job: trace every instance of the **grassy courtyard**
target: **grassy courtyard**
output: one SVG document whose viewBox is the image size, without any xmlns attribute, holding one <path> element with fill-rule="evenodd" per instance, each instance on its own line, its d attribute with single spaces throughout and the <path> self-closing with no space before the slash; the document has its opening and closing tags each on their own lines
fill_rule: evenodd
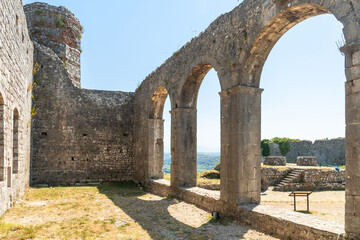
<svg viewBox="0 0 360 240">
<path fill-rule="evenodd" d="M 194 206 L 175 199 L 164 198 L 145 192 L 134 183 L 113 183 L 96 186 L 76 187 L 31 188 L 23 198 L 17 201 L 14 207 L 7 211 L 0 220 L 0 239 L 18 240 L 23 239 L 275 239 L 234 221 L 224 219 L 213 221 L 209 212 L 200 209 Z"/>
</svg>

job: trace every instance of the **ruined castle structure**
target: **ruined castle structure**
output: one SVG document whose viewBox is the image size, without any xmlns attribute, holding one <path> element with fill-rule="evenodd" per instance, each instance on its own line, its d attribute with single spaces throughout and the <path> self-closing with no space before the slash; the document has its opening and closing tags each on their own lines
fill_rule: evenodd
<svg viewBox="0 0 360 240">
<path fill-rule="evenodd" d="M 33 45 L 29 37 L 24 13 L 22 9 L 22 4 L 20 0 L 0 1 L 0 107 L 0 216 L 4 213 L 8 207 L 12 205 L 14 199 L 24 194 L 29 185 L 30 145 L 31 111 L 31 100 L 33 57 Z"/>
<path fill-rule="evenodd" d="M 3 174 L 1 180 L 1 206 L 25 191 L 29 175 L 31 184 L 48 184 L 52 185 L 132 180 L 142 184 L 150 191 L 167 196 L 172 195 L 211 211 L 218 211 L 224 216 L 232 216 L 265 231 L 284 238 L 291 237 L 305 239 L 328 239 L 340 235 L 352 239 L 360 238 L 360 120 L 359 116 L 360 106 L 360 1 L 351 0 L 246 0 L 232 11 L 219 17 L 203 32 L 183 47 L 146 78 L 134 93 L 88 90 L 80 88 L 80 44 L 82 28 L 75 16 L 65 8 L 36 3 L 24 7 L 29 33 L 34 45 L 34 51 L 27 35 L 25 19 L 20 0 L 2 0 L 0 4 L 1 52 L 0 60 L 1 84 L 0 137 L 3 155 L 0 165 Z M 314 221 L 308 216 L 282 210 L 282 215 L 276 209 L 260 204 L 261 178 L 260 167 L 261 94 L 263 90 L 259 88 L 261 72 L 267 57 L 272 48 L 286 31 L 301 21 L 322 14 L 332 14 L 342 23 L 346 44 L 340 50 L 345 54 L 346 90 L 346 195 L 345 226 L 322 224 L 320 220 Z M 217 71 L 221 87 L 221 179 L 220 194 L 196 189 L 196 131 L 197 127 L 196 108 L 197 95 L 203 79 L 212 67 Z M 163 155 L 163 108 L 167 96 L 171 102 L 171 181 L 157 180 L 162 177 Z M 31 166 L 29 170 L 30 122 L 30 104 L 31 90 L 33 90 L 33 104 L 36 110 L 32 124 Z M 31 84 L 31 65 L 35 68 L 33 80 L 36 84 Z M 9 188 L 9 175 L 12 180 Z"/>
<path fill-rule="evenodd" d="M 34 64 L 40 65 L 39 70 L 34 76 L 34 81 L 38 84 L 34 89 L 34 104 L 37 112 L 34 118 L 32 130 L 31 184 L 41 184 L 62 185 L 88 182 L 133 180 L 133 124 L 134 112 L 133 99 L 134 93 L 100 91 L 80 89 L 80 56 L 81 50 L 80 43 L 82 31 L 82 27 L 76 17 L 64 7 L 56 7 L 43 3 L 35 3 L 24 7 L 30 36 L 34 42 Z"/>
</svg>

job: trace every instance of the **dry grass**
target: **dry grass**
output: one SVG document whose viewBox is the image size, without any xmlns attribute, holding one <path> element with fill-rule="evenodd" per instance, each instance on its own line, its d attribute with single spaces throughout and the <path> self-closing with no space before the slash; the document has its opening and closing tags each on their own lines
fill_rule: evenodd
<svg viewBox="0 0 360 240">
<path fill-rule="evenodd" d="M 212 179 L 202 178 L 201 175 L 203 173 L 197 173 L 197 185 L 203 184 L 207 185 L 206 184 L 212 185 L 213 184 L 220 184 L 220 179 Z M 165 180 L 169 180 L 169 182 L 171 178 L 170 174 L 164 174 L 164 178 Z"/>
<path fill-rule="evenodd" d="M 0 220 L 0 239 L 100 239 L 239 239 L 274 239 L 268 236 L 232 221 L 224 219 L 219 222 L 212 222 L 210 213 L 180 201 L 165 198 L 143 192 L 138 186 L 132 183 L 114 183 L 91 187 L 75 187 L 31 188 L 21 201 L 20 199 Z"/>
</svg>

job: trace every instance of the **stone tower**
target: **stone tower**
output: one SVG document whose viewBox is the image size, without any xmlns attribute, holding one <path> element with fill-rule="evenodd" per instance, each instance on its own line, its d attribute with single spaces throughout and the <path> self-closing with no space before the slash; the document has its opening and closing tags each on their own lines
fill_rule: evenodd
<svg viewBox="0 0 360 240">
<path fill-rule="evenodd" d="M 28 25 L 29 33 L 33 41 L 37 42 L 53 50 L 63 62 L 69 74 L 69 76 L 75 86 L 80 87 L 81 70 L 80 69 L 81 40 L 83 29 L 78 19 L 67 9 L 63 7 L 57 7 L 42 3 L 37 2 L 32 4 L 26 5 L 24 8 Z"/>
</svg>

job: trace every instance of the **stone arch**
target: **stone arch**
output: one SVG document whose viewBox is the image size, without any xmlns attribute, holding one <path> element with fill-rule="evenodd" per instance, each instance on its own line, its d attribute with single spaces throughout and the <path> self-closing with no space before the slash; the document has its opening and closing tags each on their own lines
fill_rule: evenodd
<svg viewBox="0 0 360 240">
<path fill-rule="evenodd" d="M 183 85 L 182 85 L 180 94 L 179 99 L 177 102 L 179 103 L 179 107 L 184 108 L 196 108 L 197 102 L 198 93 L 203 80 L 209 71 L 210 71 L 213 67 L 217 73 L 218 71 L 211 64 L 205 63 L 200 63 L 191 69 Z M 221 81 L 220 82 L 220 86 L 222 86 Z"/>
<path fill-rule="evenodd" d="M 345 55 L 345 71 L 347 81 L 345 85 L 346 91 L 346 161 L 347 168 L 345 220 L 345 230 L 350 236 L 354 234 L 358 236 L 360 229 L 353 223 L 360 223 L 360 218 L 359 213 L 356 209 L 356 201 L 360 196 L 360 192 L 358 186 L 360 179 L 360 175 L 349 169 L 358 169 L 360 156 L 358 153 L 360 136 L 358 134 L 354 134 L 357 130 L 360 123 L 356 116 L 356 112 L 360 109 L 359 100 L 360 98 L 358 88 L 360 85 L 360 37 L 359 4 L 355 4 L 350 1 L 331 1 L 327 0 L 323 1 L 312 0 L 310 1 L 295 1 L 295 5 L 290 2 L 288 6 L 281 6 L 274 11 L 268 21 L 265 15 L 256 20 L 262 23 L 251 43 L 241 69 L 241 73 L 240 77 L 245 85 L 259 88 L 262 70 L 266 60 L 270 52 L 279 39 L 291 28 L 297 24 L 309 18 L 323 14 L 332 14 L 344 25 L 343 32 L 346 42 L 341 50 Z M 260 124 L 253 131 L 260 135 Z M 260 111 L 260 104 L 258 108 L 252 112 Z"/>
<path fill-rule="evenodd" d="M 168 92 L 166 88 L 162 86 L 158 86 L 155 90 L 151 97 L 148 124 L 148 140 L 149 144 L 148 149 L 148 172 L 149 178 L 153 178 L 158 179 L 163 178 L 164 151 L 164 144 L 163 140 L 164 136 L 164 128 L 163 111 L 166 100 L 168 96 Z"/>
<path fill-rule="evenodd" d="M 185 81 L 180 88 L 180 93 L 177 99 L 178 106 L 172 109 L 171 113 L 172 117 L 171 138 L 171 156 L 172 160 L 171 177 L 171 182 L 172 186 L 190 187 L 196 186 L 197 176 L 197 112 L 196 108 L 198 95 L 200 87 L 204 78 L 213 67 L 216 70 L 210 63 L 201 63 L 196 65 L 188 73 Z M 219 78 L 220 86 L 222 86 L 220 76 Z"/>
<path fill-rule="evenodd" d="M 275 15 L 270 20 L 266 21 L 252 41 L 246 58 L 242 67 L 242 79 L 246 79 L 248 81 L 246 85 L 257 87 L 259 87 L 262 70 L 266 60 L 272 49 L 280 38 L 291 28 L 297 24 L 309 18 L 324 14 L 333 14 L 344 26 L 344 36 L 347 41 L 352 41 L 354 34 L 349 34 L 347 30 L 349 23 L 349 19 L 345 18 L 340 11 L 341 9 L 347 9 L 347 6 L 339 6 L 330 10 L 329 0 L 322 4 L 310 3 L 302 3 L 291 6 L 281 11 L 275 11 Z M 352 27 L 354 31 L 357 28 Z M 360 36 L 360 32 L 356 35 Z M 318 2 L 314 0 L 313 2 Z M 346 3 L 342 4 L 346 5 Z M 360 31 L 360 29 L 356 30 Z"/>
<path fill-rule="evenodd" d="M 19 112 L 17 108 L 15 108 L 13 112 L 13 146 L 12 150 L 13 154 L 12 167 L 12 172 L 13 174 L 17 174 L 19 171 L 19 119 L 20 117 Z"/>
<path fill-rule="evenodd" d="M 168 93 L 167 89 L 165 87 L 159 86 L 154 92 L 151 98 L 150 104 L 149 119 L 162 119 L 164 106 Z"/>
<path fill-rule="evenodd" d="M 4 123 L 5 125 L 4 119 L 5 121 L 5 115 L 4 117 L 5 111 L 5 107 L 4 100 L 1 93 L 0 94 L 0 181 L 4 181 L 5 179 L 5 131 L 4 133 L 5 128 Z"/>
</svg>

